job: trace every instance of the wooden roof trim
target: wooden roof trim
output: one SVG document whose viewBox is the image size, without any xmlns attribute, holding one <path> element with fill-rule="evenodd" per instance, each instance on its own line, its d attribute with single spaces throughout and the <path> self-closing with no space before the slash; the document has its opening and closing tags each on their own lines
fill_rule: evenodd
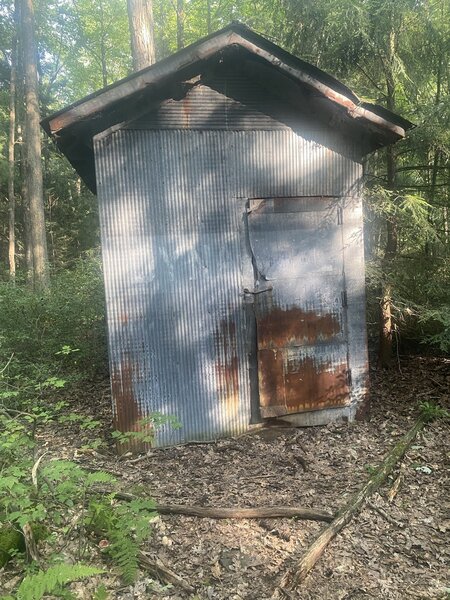
<svg viewBox="0 0 450 600">
<path fill-rule="evenodd" d="M 388 120 L 372 111 L 369 106 L 353 100 L 350 96 L 357 100 L 356 96 L 348 89 L 349 95 L 345 95 L 315 77 L 302 68 L 293 66 L 277 56 L 274 52 L 266 49 L 249 38 L 260 38 L 250 30 L 246 38 L 246 27 L 232 25 L 152 66 L 74 104 L 43 121 L 44 128 L 52 135 L 56 135 L 63 130 L 78 122 L 89 119 L 105 110 L 109 107 L 136 94 L 144 92 L 148 88 L 166 83 L 178 72 L 188 69 L 194 70 L 196 66 L 228 47 L 236 45 L 261 58 L 271 65 L 292 78 L 303 83 L 316 91 L 329 100 L 343 107 L 351 117 L 368 121 L 378 128 L 383 129 L 400 138 L 405 137 L 405 128 Z M 271 49 L 277 47 L 268 42 Z M 286 52 L 280 49 L 281 53 L 287 56 Z M 299 60 L 292 56 L 293 61 Z"/>
</svg>

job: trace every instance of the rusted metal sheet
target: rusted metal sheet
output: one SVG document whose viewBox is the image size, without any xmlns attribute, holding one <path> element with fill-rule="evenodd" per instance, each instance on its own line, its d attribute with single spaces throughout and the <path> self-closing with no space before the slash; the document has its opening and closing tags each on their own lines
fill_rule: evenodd
<svg viewBox="0 0 450 600">
<path fill-rule="evenodd" d="M 155 131 L 122 130 L 95 141 L 98 180 L 114 409 L 118 428 L 139 427 L 139 419 L 155 412 L 176 416 L 183 425 L 178 431 L 166 426 L 158 431 L 155 444 L 161 446 L 197 439 L 210 439 L 246 431 L 252 418 L 251 405 L 248 312 L 244 305 L 244 288 L 254 292 L 255 282 L 246 220 L 255 224 L 252 240 L 253 254 L 260 252 L 267 278 L 279 276 L 284 244 L 299 248 L 300 259 L 280 288 L 275 279 L 263 283 L 274 290 L 253 296 L 264 309 L 288 311 L 295 307 L 308 316 L 308 325 L 302 329 L 295 323 L 287 339 L 296 342 L 281 347 L 285 388 L 290 404 L 295 405 L 294 390 L 301 386 L 307 391 L 312 384 L 298 381 L 297 372 L 304 365 L 318 372 L 322 388 L 329 384 L 330 372 L 337 382 L 347 360 L 347 347 L 343 332 L 342 293 L 342 241 L 331 226 L 318 227 L 322 223 L 339 218 L 333 197 L 354 194 L 359 194 L 360 165 L 348 158 L 348 147 L 338 153 L 290 130 L 264 131 Z M 302 208 L 296 213 L 284 212 L 289 224 L 272 253 L 277 262 L 272 264 L 261 248 L 274 243 L 284 210 L 293 205 Z M 351 322 L 358 349 L 363 339 L 364 315 L 356 314 Z M 360 303 L 363 298 L 363 277 L 356 271 L 351 290 Z M 343 230 L 351 245 L 359 217 L 355 214 L 354 227 Z M 273 219 L 273 232 L 257 225 L 257 220 Z M 315 237 L 329 256 L 328 262 L 322 258 L 313 242 Z M 272 324 L 265 325 L 268 336 L 277 339 Z M 329 408 L 339 415 L 348 408 Z M 291 253 L 283 269 L 293 262 Z M 278 197 L 270 207 L 270 197 Z"/>
<path fill-rule="evenodd" d="M 346 304 L 342 233 L 343 222 L 342 204 L 339 198 L 307 197 L 250 200 L 248 221 L 250 242 L 254 256 L 255 272 L 255 290 L 271 287 L 257 295 L 256 308 L 261 415 L 269 417 L 350 404 L 348 353 L 346 329 Z"/>
<path fill-rule="evenodd" d="M 222 320 L 217 331 L 215 336 L 217 357 L 216 369 L 218 386 L 226 405 L 226 410 L 232 413 L 236 413 L 239 409 L 240 398 L 239 397 L 239 366 L 238 347 L 236 337 L 236 325 L 233 321 Z"/>
</svg>

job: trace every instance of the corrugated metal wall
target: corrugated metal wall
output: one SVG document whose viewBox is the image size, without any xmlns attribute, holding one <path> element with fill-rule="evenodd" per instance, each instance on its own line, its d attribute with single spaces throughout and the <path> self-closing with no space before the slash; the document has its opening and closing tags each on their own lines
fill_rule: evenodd
<svg viewBox="0 0 450 600">
<path fill-rule="evenodd" d="M 139 417 L 154 411 L 177 416 L 183 427 L 177 431 L 165 426 L 158 435 L 158 445 L 173 444 L 188 440 L 213 438 L 246 431 L 250 420 L 250 388 L 248 372 L 248 353 L 243 289 L 253 287 L 254 277 L 246 247 L 244 226 L 247 198 L 326 195 L 346 197 L 344 245 L 347 258 L 349 301 L 348 317 L 350 360 L 354 375 L 354 398 L 361 393 L 366 371 L 362 237 L 362 224 L 359 194 L 361 165 L 348 158 L 348 147 L 339 153 L 289 130 L 261 131 L 122 130 L 96 140 L 95 147 L 107 302 L 112 386 L 118 427 L 131 430 Z M 312 423 L 315 413 L 307 413 Z"/>
</svg>

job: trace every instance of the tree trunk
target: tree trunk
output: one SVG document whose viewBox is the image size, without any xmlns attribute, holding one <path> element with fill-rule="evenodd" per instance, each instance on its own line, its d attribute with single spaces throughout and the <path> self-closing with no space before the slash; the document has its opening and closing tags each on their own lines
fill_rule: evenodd
<svg viewBox="0 0 450 600">
<path fill-rule="evenodd" d="M 394 210 L 386 219 L 387 241 L 382 266 L 383 284 L 380 302 L 380 328 L 379 365 L 385 368 L 390 368 L 392 364 L 393 323 L 392 316 L 392 291 L 390 266 L 397 253 L 398 241 L 397 218 Z M 391 30 L 388 41 L 387 62 L 385 69 L 387 96 L 387 107 L 390 111 L 395 112 L 395 81 L 394 77 L 396 46 L 397 41 L 395 31 Z M 393 192 L 395 188 L 396 170 L 396 159 L 393 146 L 387 146 L 386 151 L 387 189 Z"/>
<path fill-rule="evenodd" d="M 50 283 L 45 224 L 43 193 L 43 182 L 41 158 L 40 118 L 38 96 L 38 86 L 36 56 L 36 49 L 34 33 L 34 17 L 32 0 L 21 0 L 21 27 L 23 50 L 25 85 L 26 124 L 27 191 L 30 219 L 34 273 L 34 285 L 36 289 L 47 289 Z"/>
<path fill-rule="evenodd" d="M 177 0 L 177 11 L 176 9 L 177 17 L 177 50 L 184 48 L 184 0 Z"/>
<path fill-rule="evenodd" d="M 211 0 L 207 0 L 207 31 L 208 35 L 212 33 L 212 25 L 211 4 Z"/>
<path fill-rule="evenodd" d="M 16 0 L 17 17 L 18 47 L 17 76 L 16 96 L 17 142 L 19 149 L 19 162 L 21 187 L 20 191 L 22 207 L 23 234 L 24 236 L 23 243 L 25 255 L 25 265 L 27 282 L 29 286 L 33 287 L 33 259 L 31 233 L 28 202 L 27 183 L 27 169 L 26 140 L 24 123 L 26 119 L 24 79 L 23 41 L 20 29 L 21 17 L 21 0 Z"/>
<path fill-rule="evenodd" d="M 108 75 L 106 61 L 106 57 L 105 38 L 106 34 L 104 22 L 103 2 L 104 1 L 100 0 L 100 24 L 101 28 L 100 47 L 100 55 L 102 75 L 102 84 L 105 88 L 108 84 Z"/>
<path fill-rule="evenodd" d="M 147 67 L 155 62 L 154 32 L 153 19 L 153 7 L 152 0 L 127 0 L 128 17 L 131 41 L 131 45 L 133 64 L 133 70 L 138 71 Z"/>
<path fill-rule="evenodd" d="M 15 282 L 16 269 L 15 246 L 15 184 L 14 180 L 15 164 L 15 140 L 16 112 L 15 108 L 16 102 L 16 75 L 17 53 L 17 33 L 15 32 L 13 36 L 11 58 L 10 91 L 9 116 L 8 162 L 8 190 L 9 212 L 9 274 L 11 282 Z M 16 10 L 15 12 L 15 22 L 16 20 Z"/>
</svg>

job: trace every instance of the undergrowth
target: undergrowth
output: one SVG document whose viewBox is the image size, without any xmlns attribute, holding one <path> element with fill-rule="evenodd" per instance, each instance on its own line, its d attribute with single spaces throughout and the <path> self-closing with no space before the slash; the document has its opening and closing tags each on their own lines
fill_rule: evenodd
<svg viewBox="0 0 450 600">
<path fill-rule="evenodd" d="M 150 523 L 155 515 L 154 504 L 148 497 L 124 503 L 115 497 L 119 484 L 111 474 L 101 471 L 89 472 L 74 461 L 53 456 L 52 447 L 42 447 L 42 432 L 50 427 L 75 427 L 80 433 L 78 441 L 81 445 L 85 433 L 90 439 L 101 424 L 94 415 L 86 416 L 74 411 L 67 399 L 79 393 L 85 380 L 90 381 L 107 373 L 103 286 L 100 265 L 97 258 L 88 257 L 80 261 L 72 271 L 54 275 L 50 292 L 36 294 L 23 285 L 0 284 L 0 453 L 0 570 L 0 588 L 5 594 L 5 568 L 21 575 L 16 584 L 6 588 L 7 594 L 0 599 L 37 600 L 49 594 L 66 599 L 78 597 L 68 587 L 73 582 L 88 578 L 96 579 L 89 584 L 92 598 L 100 600 L 108 597 L 105 586 L 96 583 L 103 572 L 118 576 L 126 584 L 132 583 L 137 575 L 140 547 L 151 534 Z M 145 441 L 150 443 L 157 428 L 165 419 L 150 417 L 145 433 Z M 104 445 L 104 440 L 99 437 L 88 443 L 95 448 Z"/>
<path fill-rule="evenodd" d="M 116 499 L 117 481 L 111 474 L 100 471 L 88 472 L 73 461 L 50 458 L 39 446 L 37 439 L 40 428 L 46 425 L 49 419 L 58 421 L 58 414 L 41 408 L 32 412 L 9 410 L 3 406 L 0 410 L 0 427 L 4 433 L 0 440 L 0 567 L 14 559 L 25 575 L 16 592 L 16 599 L 34 600 L 46 593 L 54 593 L 66 583 L 101 573 L 99 566 L 102 562 L 112 566 L 126 584 L 133 583 L 138 571 L 138 557 L 140 546 L 150 535 L 150 522 L 155 515 L 153 500 L 143 498 L 124 503 Z M 24 562 L 27 538 L 23 534 L 28 527 L 33 540 L 43 548 L 42 561 L 47 569 L 35 571 L 35 563 L 28 565 Z M 76 564 L 66 564 L 68 560 Z"/>
</svg>

